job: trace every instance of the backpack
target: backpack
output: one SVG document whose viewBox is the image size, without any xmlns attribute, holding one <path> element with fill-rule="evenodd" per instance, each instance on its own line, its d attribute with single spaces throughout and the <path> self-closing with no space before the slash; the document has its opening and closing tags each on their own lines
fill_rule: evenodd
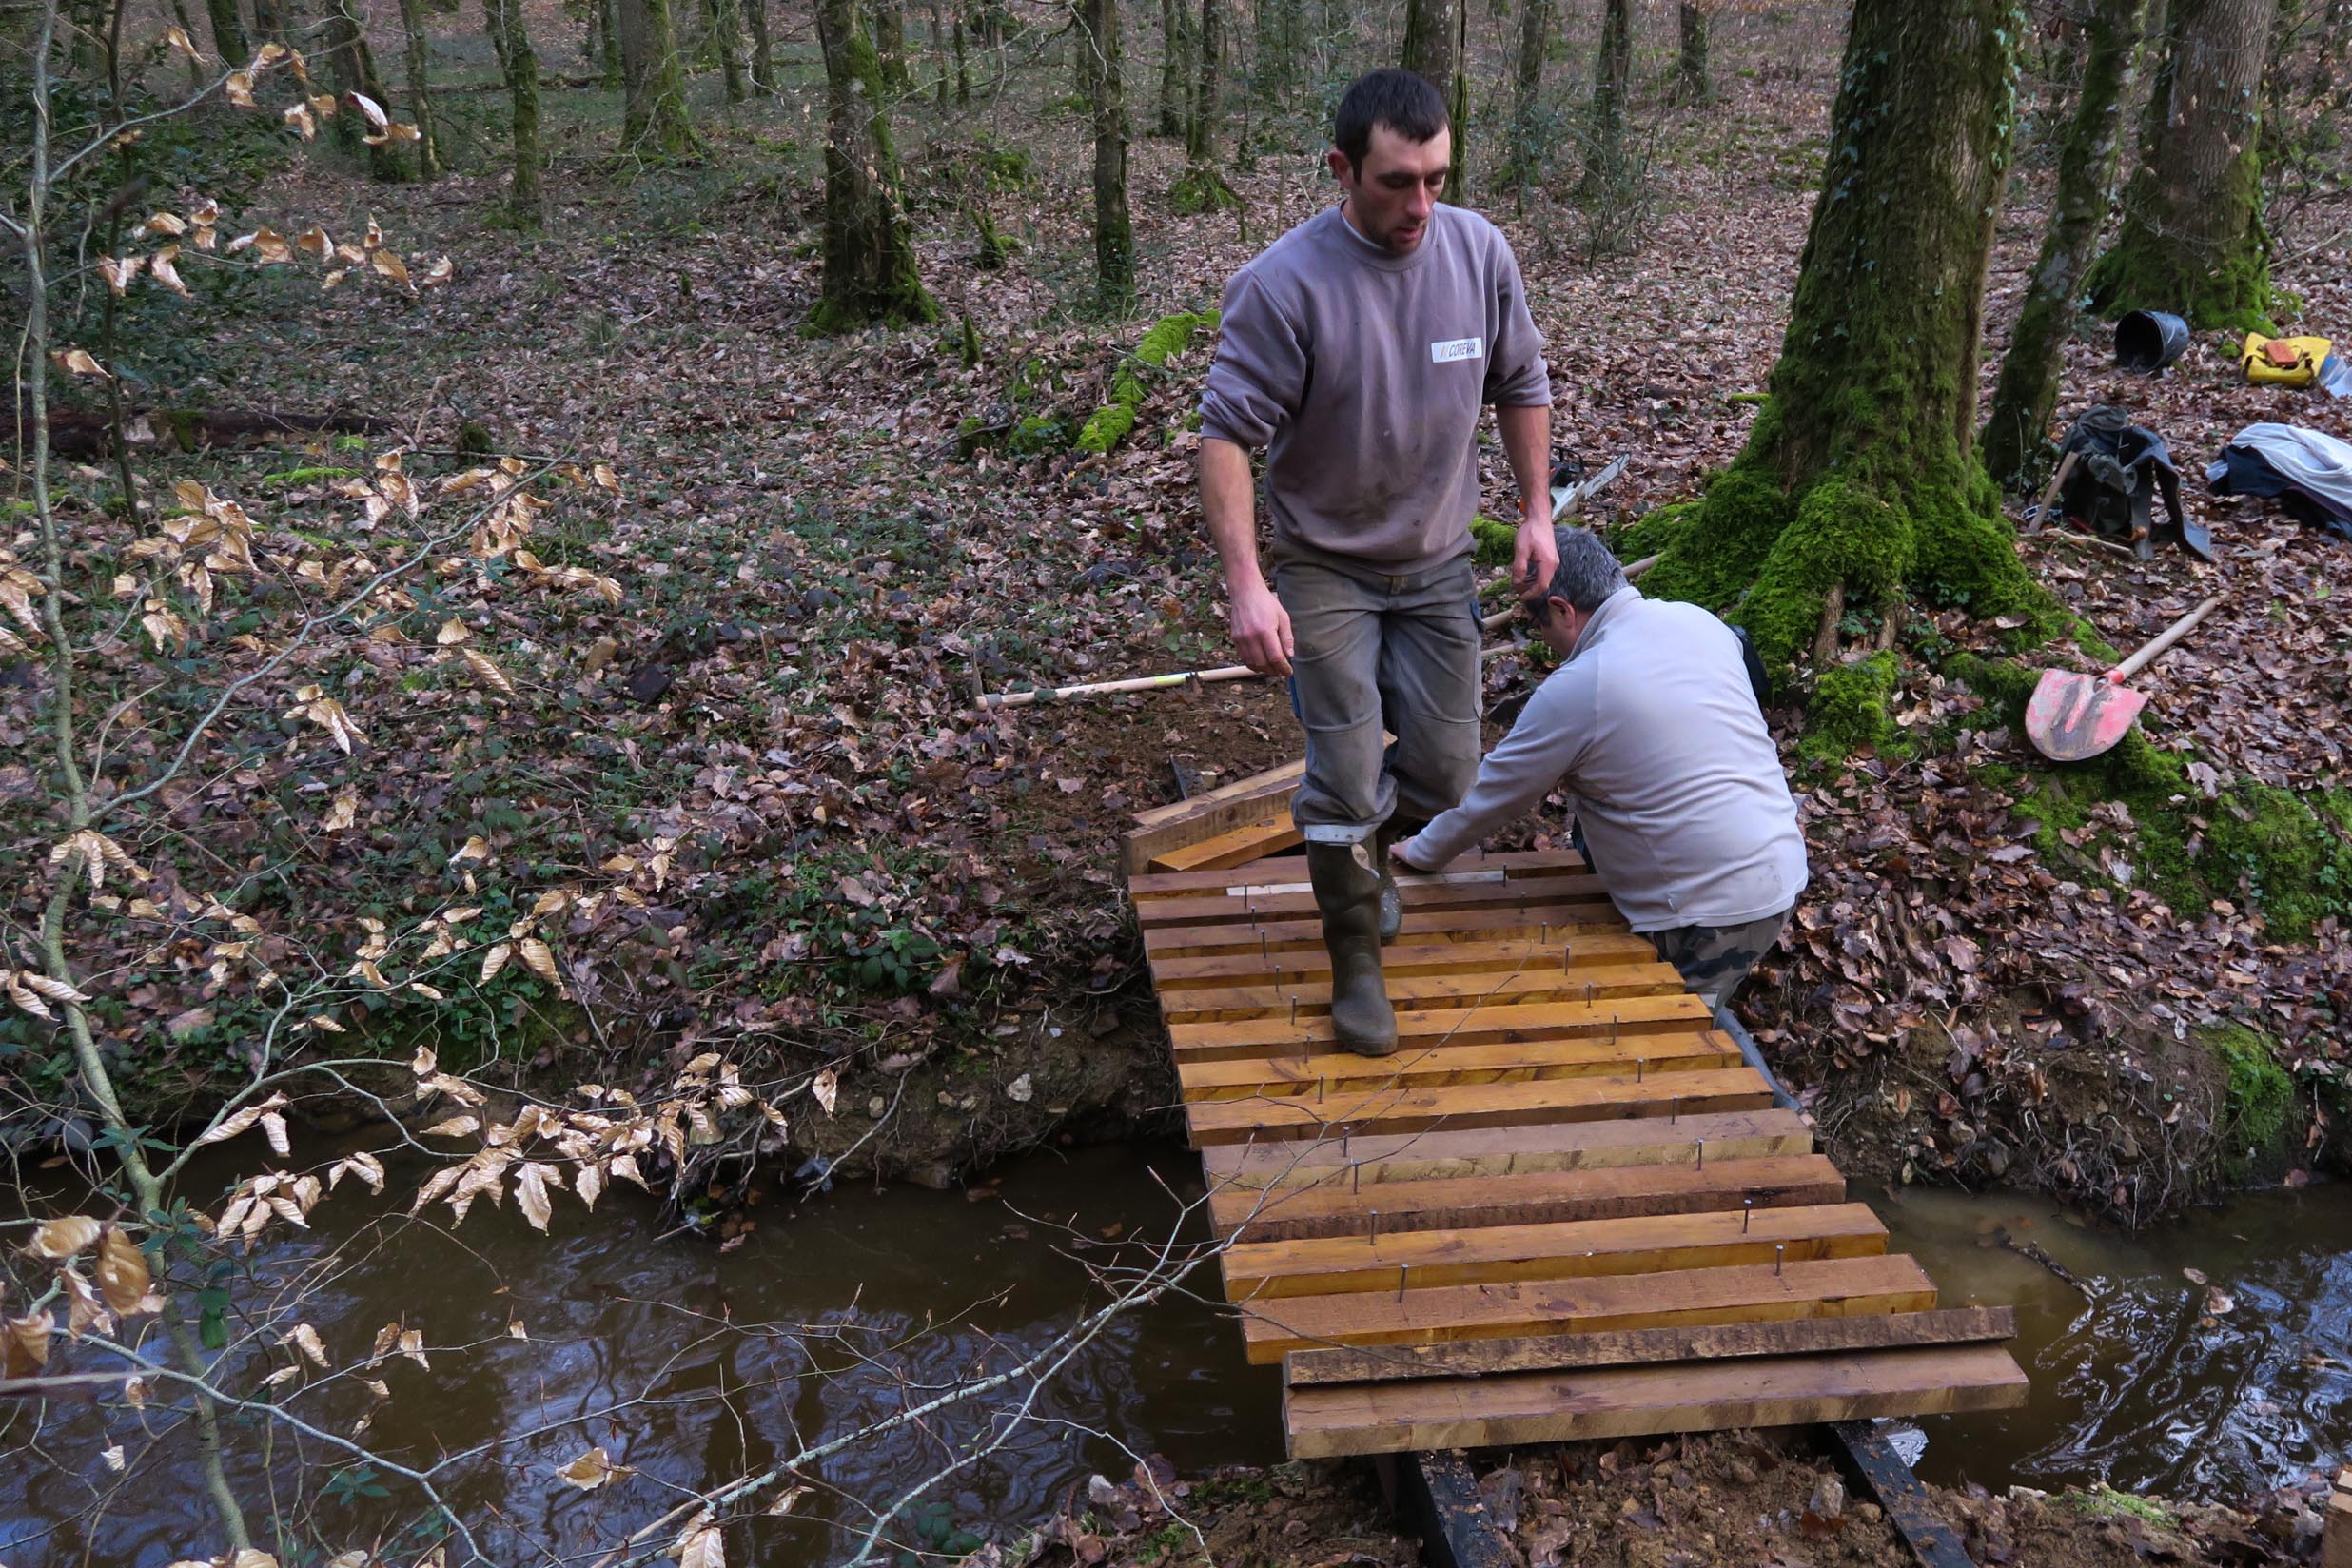
<svg viewBox="0 0 2352 1568">
<path fill-rule="evenodd" d="M 2188 519 L 2180 500 L 2178 476 L 2164 437 L 2133 423 L 2123 409 L 2101 404 L 2086 411 L 2069 429 L 2060 448 L 2061 459 L 2071 452 L 2077 459 L 2061 490 L 2057 504 L 2062 514 L 2099 537 L 2127 543 L 2140 559 L 2152 559 L 2156 540 L 2176 543 L 2208 560 L 2215 559 L 2208 531 Z M 2151 524 L 2152 500 L 2161 490 L 2169 521 L 2160 529 Z"/>
</svg>

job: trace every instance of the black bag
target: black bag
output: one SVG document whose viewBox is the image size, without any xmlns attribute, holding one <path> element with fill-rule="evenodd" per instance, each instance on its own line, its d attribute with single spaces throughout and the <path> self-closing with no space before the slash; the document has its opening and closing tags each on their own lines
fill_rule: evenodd
<svg viewBox="0 0 2352 1568">
<path fill-rule="evenodd" d="M 2102 404 L 2087 410 L 2074 421 L 2059 450 L 2062 462 L 2068 452 L 2077 456 L 2057 500 L 2062 515 L 2098 536 L 2128 544 L 2140 559 L 2152 559 L 2155 541 L 2177 543 L 2209 561 L 2215 559 L 2207 530 L 2188 519 L 2180 500 L 2178 475 L 2162 436 L 2133 423 L 2123 409 Z M 2161 528 L 2151 525 L 2152 500 L 2159 490 L 2164 495 L 2168 521 Z"/>
</svg>

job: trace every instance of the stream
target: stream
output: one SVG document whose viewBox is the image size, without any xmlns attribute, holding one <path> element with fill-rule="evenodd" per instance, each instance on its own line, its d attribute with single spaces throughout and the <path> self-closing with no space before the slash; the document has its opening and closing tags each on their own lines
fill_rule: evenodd
<svg viewBox="0 0 2352 1568">
<path fill-rule="evenodd" d="M 1023 1159 L 971 1192 L 842 1190 L 798 1205 L 771 1195 L 735 1245 L 661 1230 L 657 1206 L 631 1187 L 608 1192 L 592 1217 L 559 1197 L 550 1236 L 484 1201 L 454 1230 L 443 1208 L 413 1220 L 348 1185 L 313 1210 L 309 1233 L 274 1228 L 231 1291 L 246 1325 L 299 1292 L 337 1373 L 309 1368 L 265 1394 L 324 1431 L 346 1434 L 364 1416 L 364 1442 L 411 1466 L 504 1438 L 497 1457 L 455 1465 L 445 1496 L 500 1562 L 574 1560 L 704 1488 L 881 1419 L 1048 1344 L 1103 1295 L 1088 1265 L 1135 1261 L 1199 1190 L 1198 1163 L 1179 1147 L 1102 1147 Z M 2022 1410 L 1924 1421 L 1923 1476 L 1994 1487 L 2105 1483 L 2190 1499 L 2239 1500 L 2342 1458 L 2352 1401 L 2352 1202 L 2327 1188 L 2250 1195 L 2138 1237 L 2105 1231 L 2033 1198 L 1861 1191 L 1940 1284 L 1946 1304 L 2015 1304 L 2033 1397 Z M 898 1546 L 954 1553 L 976 1544 L 964 1531 L 1036 1523 L 1097 1471 L 1122 1479 L 1152 1452 L 1185 1472 L 1281 1460 L 1278 1374 L 1245 1364 L 1211 1266 L 1074 1350 L 1008 1436 L 995 1418 L 1030 1392 L 1026 1383 L 865 1441 L 804 1468 L 791 1512 L 730 1533 L 751 1560 L 788 1567 L 846 1560 L 876 1511 L 958 1459 L 968 1461 L 899 1516 L 888 1536 Z M 0 1410 L 0 1564 L 156 1567 L 217 1549 L 184 1432 L 63 1401 Z M 360 1473 L 318 1441 L 231 1415 L 234 1480 L 258 1519 L 273 1493 L 295 1536 L 259 1545 L 412 1551 L 418 1494 L 399 1478 Z M 630 1471 L 590 1494 L 553 1475 L 594 1444 Z M 384 1325 L 420 1330 L 427 1365 L 398 1352 L 363 1365 Z M 2088 1286 L 2088 1299 L 2000 1239 L 2036 1242 Z M 296 1352 L 265 1345 L 227 1381 L 245 1390 Z M 196 1172 L 192 1196 L 236 1174 L 225 1155 Z M 388 1158 L 392 1194 L 412 1189 L 423 1167 Z M 51 1368 L 107 1363 L 63 1345 Z M 99 1450 L 124 1442 L 127 1473 L 113 1474 Z"/>
</svg>

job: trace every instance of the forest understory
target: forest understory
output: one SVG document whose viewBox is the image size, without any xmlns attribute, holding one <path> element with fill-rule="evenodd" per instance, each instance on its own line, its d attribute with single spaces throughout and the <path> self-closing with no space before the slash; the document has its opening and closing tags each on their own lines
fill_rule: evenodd
<svg viewBox="0 0 2352 1568">
<path fill-rule="evenodd" d="M 496 916 L 554 885 L 631 889 L 554 933 L 563 989 L 518 965 L 443 1008 L 386 1003 L 358 1020 L 396 1088 L 414 1047 L 519 1085 L 653 1083 L 711 1049 L 784 1075 L 829 1072 L 830 1108 L 804 1102 L 763 1182 L 821 1171 L 951 1184 L 1028 1146 L 1172 1130 L 1172 1088 L 1114 847 L 1131 813 L 1293 758 L 1300 743 L 1281 691 L 1256 681 L 972 715 L 972 694 L 1226 663 L 1220 586 L 1192 494 L 1190 411 L 1213 335 L 1182 323 L 1135 355 L 1155 322 L 1214 308 L 1222 280 L 1266 241 L 1332 199 L 1313 105 L 1264 116 L 1228 179 L 1239 211 L 1171 212 L 1182 147 L 1138 138 L 1133 163 L 1141 311 L 1122 322 L 1092 316 L 1082 106 L 1036 99 L 1036 78 L 944 114 L 919 90 L 898 106 L 909 205 L 938 324 L 815 337 L 819 139 L 780 99 L 724 106 L 696 79 L 704 158 L 637 164 L 609 153 L 617 94 L 550 86 L 545 231 L 501 222 L 502 176 L 466 152 L 466 98 L 451 89 L 456 174 L 430 186 L 364 185 L 334 163 L 255 156 L 221 194 L 243 226 L 381 228 L 407 252 L 452 258 L 449 281 L 415 296 L 265 273 L 203 292 L 206 332 L 141 369 L 171 407 L 350 410 L 386 422 L 372 432 L 175 451 L 167 415 L 134 459 L 149 490 L 193 477 L 289 533 L 328 526 L 340 480 L 398 445 L 414 473 L 454 470 L 486 453 L 611 465 L 621 500 L 560 501 L 538 524 L 536 556 L 617 581 L 613 606 L 487 578 L 469 635 L 512 692 L 383 666 L 349 672 L 396 715 L 364 738 L 357 809 L 312 859 L 326 794 L 317 735 L 202 792 L 222 860 L 276 865 L 288 925 L 328 906 L 397 911 L 423 886 L 479 881 Z M 2127 558 L 2040 535 L 2024 559 L 2072 618 L 2073 637 L 2035 648 L 1961 606 L 1909 605 L 1884 638 L 1872 610 L 1841 628 L 1851 661 L 1785 682 L 1774 718 L 1804 813 L 1813 883 L 1739 1009 L 1856 1179 L 2029 1186 L 2138 1225 L 2235 1186 L 2310 1180 L 2345 1163 L 2352 960 L 2352 780 L 2339 716 L 2352 691 L 2348 549 L 2256 501 L 2206 498 L 2195 475 L 2237 427 L 2262 419 L 2343 424 L 2319 394 L 2243 385 L 2232 343 L 2208 333 L 2160 380 L 2123 375 L 2096 322 L 2068 348 L 2060 416 L 2115 402 L 2168 438 L 2223 561 Z M 1641 97 L 1656 159 L 1624 254 L 1588 262 L 1589 219 L 1544 186 L 1471 192 L 1514 238 L 1554 368 L 1558 453 L 1631 463 L 1592 519 L 1611 528 L 1694 495 L 1740 450 L 1777 350 L 1818 174 L 1834 44 L 1758 24 L 1705 109 Z M 216 1098 L 248 1025 L 190 951 L 139 971 L 110 1044 L 149 1122 Z M 2146 675 L 2145 742 L 2079 768 L 2042 763 L 2015 726 L 2034 668 L 2099 668 L 2212 591 L 2227 598 L 2191 640 Z M 2352 255 L 2324 203 L 2277 234 L 2276 276 L 2314 332 L 2352 320 Z M 2001 216 L 1987 312 L 1987 390 L 2039 238 L 2051 169 L 2028 151 Z M 73 524 L 104 541 L 115 466 L 93 453 L 67 470 Z M 1542 668 L 1524 644 L 1487 664 L 1490 742 Z M 2 763 L 11 865 L 40 852 L 27 767 Z M 1135 414 L 1106 453 L 1081 449 L 1098 408 Z M 1489 441 L 1487 511 L 1508 508 L 1507 474 Z M 0 740 L 28 743 L 29 713 L 10 705 Z M 1520 838 L 1562 835 L 1556 803 Z"/>
</svg>

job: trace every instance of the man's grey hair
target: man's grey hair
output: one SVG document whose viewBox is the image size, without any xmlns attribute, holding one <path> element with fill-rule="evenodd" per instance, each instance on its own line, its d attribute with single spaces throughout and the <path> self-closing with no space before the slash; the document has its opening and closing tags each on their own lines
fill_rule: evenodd
<svg viewBox="0 0 2352 1568">
<path fill-rule="evenodd" d="M 1546 596 L 1563 598 L 1580 614 L 1588 614 L 1628 583 L 1620 563 L 1597 535 L 1582 527 L 1555 525 L 1558 562 Z"/>
</svg>

